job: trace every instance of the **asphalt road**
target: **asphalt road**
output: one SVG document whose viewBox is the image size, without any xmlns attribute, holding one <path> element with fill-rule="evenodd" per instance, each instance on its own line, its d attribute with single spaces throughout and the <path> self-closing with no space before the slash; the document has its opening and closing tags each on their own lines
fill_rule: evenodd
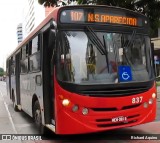
<svg viewBox="0 0 160 143">
<path fill-rule="evenodd" d="M 88 135 L 57 136 L 51 133 L 50 135 L 41 137 L 46 139 L 44 140 L 34 140 L 26 141 L 25 138 L 22 140 L 16 140 L 12 141 L 6 140 L 0 140 L 0 143 L 22 143 L 65 143 L 63 142 L 72 143 L 103 143 L 151 143 L 151 142 L 155 143 L 159 143 L 160 141 L 160 99 L 158 96 L 157 107 L 157 117 L 155 121 L 150 123 L 133 127 L 125 128 L 101 133 L 87 134 Z M 6 88 L 6 83 L 1 81 L 0 82 L 0 135 L 6 135 L 13 134 L 17 135 L 21 134 L 28 135 L 26 134 L 33 135 L 39 134 L 32 119 L 28 115 L 23 112 L 14 112 L 12 103 L 7 95 Z M 160 92 L 160 88 L 159 87 L 158 92 Z M 154 139 L 156 140 L 148 140 L 150 139 Z M 157 137 L 159 140 L 156 139 Z"/>
</svg>

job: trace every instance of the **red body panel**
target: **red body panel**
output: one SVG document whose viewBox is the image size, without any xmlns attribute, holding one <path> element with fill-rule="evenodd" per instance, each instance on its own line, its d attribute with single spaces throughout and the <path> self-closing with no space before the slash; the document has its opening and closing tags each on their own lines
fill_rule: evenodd
<svg viewBox="0 0 160 143">
<path fill-rule="evenodd" d="M 156 89 L 154 85 L 149 91 L 148 91 L 144 93 L 130 96 L 122 97 L 113 97 L 115 98 L 109 97 L 92 97 L 80 95 L 66 91 L 62 88 L 59 85 L 55 80 L 55 89 L 56 101 L 55 105 L 56 119 L 56 134 L 75 134 L 88 133 L 108 130 L 125 127 L 133 126 L 144 123 L 149 122 L 154 120 L 156 115 L 156 99 L 154 99 L 153 104 L 146 108 L 143 107 L 144 102 L 148 102 L 148 101 L 151 97 L 152 93 L 156 93 Z M 119 116 L 123 116 L 127 117 L 127 123 L 120 122 L 114 123 L 112 122 L 112 118 L 119 117 Z M 141 104 L 132 104 L 132 98 L 134 97 L 138 97 L 143 95 L 143 99 Z M 64 96 L 62 97 L 71 101 L 71 104 L 65 108 L 62 104 L 60 96 Z M 115 108 L 118 110 L 114 111 L 96 111 L 92 109 L 94 108 Z M 73 112 L 72 109 L 72 105 L 74 104 L 79 105 L 79 109 L 77 112 Z M 89 113 L 87 115 L 83 115 L 82 112 L 82 108 L 85 107 L 89 109 Z M 128 109 L 121 109 L 124 107 L 131 107 Z"/>
</svg>

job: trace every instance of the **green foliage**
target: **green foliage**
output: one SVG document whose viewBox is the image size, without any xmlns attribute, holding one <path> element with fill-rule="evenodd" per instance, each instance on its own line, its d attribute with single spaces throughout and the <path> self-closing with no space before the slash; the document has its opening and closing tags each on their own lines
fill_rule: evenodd
<svg viewBox="0 0 160 143">
<path fill-rule="evenodd" d="M 140 1 L 136 2 L 136 5 L 137 9 L 136 10 L 142 13 L 148 17 L 150 21 L 151 29 L 151 37 L 157 37 L 157 30 L 160 26 L 160 9 L 159 11 L 160 5 L 160 1 L 158 0 L 138 0 Z"/>
<path fill-rule="evenodd" d="M 106 5 L 117 6 L 126 8 L 131 9 L 135 8 L 134 7 L 134 5 L 133 4 L 135 0 L 124 0 L 126 1 L 118 0 L 97 0 L 97 4 L 100 5 Z"/>
<path fill-rule="evenodd" d="M 88 2 L 85 0 L 77 0 L 78 4 L 86 4 Z"/>
<path fill-rule="evenodd" d="M 58 0 L 38 0 L 39 4 L 46 6 L 44 7 L 48 7 L 52 6 L 52 7 L 58 4 L 57 3 Z"/>
<path fill-rule="evenodd" d="M 0 76 L 3 76 L 4 74 L 4 69 L 2 68 L 0 68 Z"/>
<path fill-rule="evenodd" d="M 139 12 L 145 15 L 149 18 L 150 22 L 151 29 L 150 32 L 151 37 L 157 37 L 157 30 L 160 26 L 160 9 L 159 11 L 160 5 L 160 1 L 158 0 L 128 0 L 123 1 L 121 0 L 97 0 L 97 4 L 101 4 L 108 5 L 117 6 L 125 8 Z"/>
</svg>

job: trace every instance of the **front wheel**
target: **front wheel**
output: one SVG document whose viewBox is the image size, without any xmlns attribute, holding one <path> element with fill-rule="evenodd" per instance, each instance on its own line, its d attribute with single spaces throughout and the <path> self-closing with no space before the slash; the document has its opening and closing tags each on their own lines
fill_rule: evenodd
<svg viewBox="0 0 160 143">
<path fill-rule="evenodd" d="M 41 134 L 46 134 L 47 132 L 47 130 L 45 126 L 43 126 L 42 122 L 42 118 L 41 114 L 40 105 L 38 101 L 39 100 L 37 100 L 34 105 L 33 112 L 33 117 L 36 125 L 38 129 L 38 132 Z"/>
</svg>

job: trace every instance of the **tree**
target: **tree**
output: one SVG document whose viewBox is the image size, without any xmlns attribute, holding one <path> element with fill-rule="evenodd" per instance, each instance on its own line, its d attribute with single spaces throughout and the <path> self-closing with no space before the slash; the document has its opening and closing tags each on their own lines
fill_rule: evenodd
<svg viewBox="0 0 160 143">
<path fill-rule="evenodd" d="M 148 17 L 150 21 L 151 29 L 151 36 L 153 37 L 157 37 L 157 31 L 160 26 L 160 9 L 159 11 L 160 5 L 160 1 L 158 0 L 140 0 L 135 4 L 136 6 L 136 10 L 142 13 Z"/>
<path fill-rule="evenodd" d="M 117 6 L 125 8 L 139 12 L 145 15 L 149 18 L 151 27 L 150 33 L 151 37 L 157 37 L 157 31 L 160 26 L 160 9 L 159 11 L 160 5 L 160 1 L 158 0 L 76 0 L 78 4 L 85 4 L 94 3 L 98 5 L 104 5 Z M 38 0 L 40 4 L 44 4 L 44 6 L 52 6 L 57 5 L 57 1 L 59 0 Z M 68 4 L 71 1 L 75 1 L 73 0 L 65 0 L 63 1 L 68 1 Z"/>
<path fill-rule="evenodd" d="M 97 0 L 96 3 L 98 5 L 104 5 L 117 6 L 125 8 L 132 9 L 133 11 L 134 7 L 134 1 L 136 0 Z"/>
<path fill-rule="evenodd" d="M 0 76 L 3 76 L 4 74 L 4 69 L 2 68 L 0 68 Z"/>
<path fill-rule="evenodd" d="M 58 4 L 57 3 L 58 0 L 38 0 L 39 4 L 46 6 L 44 7 L 48 7 L 52 6 L 52 7 Z"/>
</svg>

